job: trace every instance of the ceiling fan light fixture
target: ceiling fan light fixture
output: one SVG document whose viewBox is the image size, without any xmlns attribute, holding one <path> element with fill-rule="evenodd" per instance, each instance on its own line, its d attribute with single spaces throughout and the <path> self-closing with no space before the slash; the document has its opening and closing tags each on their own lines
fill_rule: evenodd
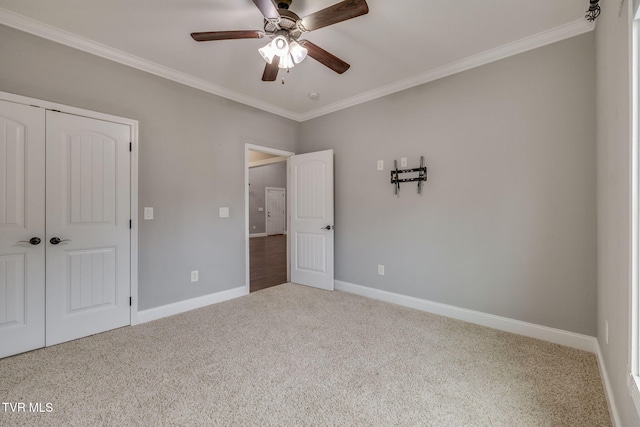
<svg viewBox="0 0 640 427">
<path fill-rule="evenodd" d="M 292 55 L 288 53 L 280 57 L 279 68 L 284 69 L 289 69 L 294 67 L 295 65 Z"/>
<path fill-rule="evenodd" d="M 197 32 L 191 33 L 191 37 L 198 42 L 221 40 L 248 39 L 262 38 L 268 36 L 273 40 L 265 46 L 258 49 L 261 56 L 266 63 L 263 74 L 262 80 L 271 82 L 276 80 L 279 68 L 289 69 L 300 63 L 308 56 L 339 74 L 344 73 L 351 65 L 307 40 L 296 41 L 302 34 L 355 18 L 368 13 L 369 9 L 366 0 L 344 0 L 310 14 L 301 19 L 297 14 L 288 10 L 292 0 L 253 0 L 254 4 L 264 17 L 264 31 L 252 30 L 236 30 Z M 602 0 L 589 0 L 592 6 Z"/>
<path fill-rule="evenodd" d="M 303 61 L 306 57 L 308 52 L 308 50 L 295 41 L 290 42 L 290 52 L 294 62 L 298 64 Z"/>
<path fill-rule="evenodd" d="M 272 46 L 275 51 L 275 54 L 281 57 L 285 56 L 289 51 L 289 41 L 285 35 L 280 34 L 275 37 L 271 43 Z"/>
<path fill-rule="evenodd" d="M 276 52 L 272 45 L 271 41 L 270 43 L 269 43 L 265 46 L 259 49 L 258 50 L 260 54 L 267 63 L 271 64 L 276 54 Z"/>
</svg>

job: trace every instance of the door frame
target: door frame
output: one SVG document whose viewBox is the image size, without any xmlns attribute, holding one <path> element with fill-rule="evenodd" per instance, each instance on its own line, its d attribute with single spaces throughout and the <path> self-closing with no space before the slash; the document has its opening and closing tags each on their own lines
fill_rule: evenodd
<svg viewBox="0 0 640 427">
<path fill-rule="evenodd" d="M 131 176 L 130 211 L 130 217 L 132 222 L 130 234 L 130 293 L 132 300 L 130 308 L 130 325 L 138 324 L 138 231 L 139 227 L 138 220 L 138 159 L 139 155 L 138 134 L 139 122 L 135 120 L 74 107 L 44 100 L 37 99 L 0 91 L 0 99 L 10 102 L 28 105 L 49 110 L 56 110 L 63 113 L 122 124 L 130 127 L 130 133 L 132 148 L 130 171 Z"/>
<path fill-rule="evenodd" d="M 286 199 L 286 188 L 278 187 L 265 187 L 265 212 L 264 210 L 265 218 L 265 232 L 269 237 L 268 226 L 267 227 L 268 220 L 268 196 L 269 190 L 282 190 L 285 195 L 285 201 Z M 283 234 L 287 235 L 287 223 L 286 218 L 287 210 L 286 201 L 284 206 L 285 210 L 284 227 Z"/>
<path fill-rule="evenodd" d="M 288 158 L 296 153 L 249 143 L 245 143 L 244 179 L 245 223 L 245 292 L 247 296 L 250 292 L 250 272 L 249 229 L 249 151 L 255 151 Z M 290 280 L 290 264 L 289 243 L 287 240 L 287 280 Z M 286 212 L 286 229 L 289 230 L 289 208 L 287 205 Z M 287 189 L 288 187 L 288 172 L 287 170 Z M 265 233 L 266 231 L 266 222 L 265 224 Z"/>
</svg>

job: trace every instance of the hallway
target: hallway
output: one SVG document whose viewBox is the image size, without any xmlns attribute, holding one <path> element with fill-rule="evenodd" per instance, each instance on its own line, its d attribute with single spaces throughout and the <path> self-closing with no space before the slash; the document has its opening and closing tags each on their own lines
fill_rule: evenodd
<svg viewBox="0 0 640 427">
<path fill-rule="evenodd" d="M 275 235 L 271 236 L 250 238 L 250 292 L 254 292 L 258 290 L 264 289 L 287 282 L 287 264 L 286 235 Z"/>
</svg>

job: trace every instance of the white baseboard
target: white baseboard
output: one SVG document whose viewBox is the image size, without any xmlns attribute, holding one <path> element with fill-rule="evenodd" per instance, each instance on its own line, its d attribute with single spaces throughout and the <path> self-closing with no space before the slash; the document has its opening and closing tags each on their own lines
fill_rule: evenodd
<svg viewBox="0 0 640 427">
<path fill-rule="evenodd" d="M 607 399 L 613 427 L 622 427 L 614 396 L 599 344 L 596 338 L 589 336 L 512 319 L 417 298 L 336 280 L 334 283 L 335 289 L 411 308 L 468 322 L 504 331 L 534 338 L 590 352 L 596 355 Z"/>
<path fill-rule="evenodd" d="M 236 298 L 247 295 L 247 288 L 244 286 L 239 287 L 195 298 L 140 311 L 137 314 L 137 320 L 136 324 L 139 324 L 178 314 L 195 309 Z"/>
<path fill-rule="evenodd" d="M 334 284 L 336 289 L 347 292 L 384 301 L 411 308 L 460 320 L 504 331 L 534 338 L 570 347 L 595 353 L 598 347 L 596 338 L 589 336 L 521 321 L 431 301 L 403 295 L 336 280 Z"/>
<path fill-rule="evenodd" d="M 262 237 L 266 237 L 270 236 L 266 233 L 252 233 L 254 234 L 249 234 L 249 238 Z M 281 234 L 286 235 L 287 235 L 287 231 L 286 231 Z"/>
<path fill-rule="evenodd" d="M 336 280 L 334 281 L 335 289 L 399 305 L 504 331 L 534 338 L 594 353 L 597 359 L 606 394 L 612 421 L 614 427 L 622 427 L 614 396 L 599 344 L 596 338 L 589 336 L 534 324 L 517 320 L 417 298 Z M 245 286 L 227 290 L 138 312 L 136 324 L 140 324 L 247 295 L 247 290 Z"/>
<path fill-rule="evenodd" d="M 614 395 L 606 368 L 604 363 L 603 356 L 599 343 L 596 339 L 596 354 L 598 362 L 598 365 L 602 379 L 607 401 L 613 427 L 622 427 L 622 425 L 615 401 Z"/>
</svg>

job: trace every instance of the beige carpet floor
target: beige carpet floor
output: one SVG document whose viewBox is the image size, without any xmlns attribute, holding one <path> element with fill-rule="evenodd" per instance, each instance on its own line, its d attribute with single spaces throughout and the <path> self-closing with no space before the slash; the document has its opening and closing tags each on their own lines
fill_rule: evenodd
<svg viewBox="0 0 640 427">
<path fill-rule="evenodd" d="M 328 292 L 286 283 L 230 301 L 145 324 L 129 327 L 0 360 L 0 399 L 4 402 L 26 402 L 27 412 L 14 413 L 0 408 L 0 426 L 57 426 L 417 426 L 611 426 L 596 359 L 593 354 L 341 292 Z M 41 403 L 43 412 L 29 413 L 29 403 Z"/>
</svg>

